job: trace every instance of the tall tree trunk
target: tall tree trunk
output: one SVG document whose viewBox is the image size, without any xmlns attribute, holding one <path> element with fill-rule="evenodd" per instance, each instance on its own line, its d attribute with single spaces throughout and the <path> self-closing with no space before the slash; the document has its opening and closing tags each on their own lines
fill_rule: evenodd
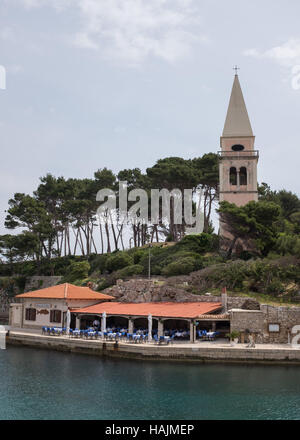
<svg viewBox="0 0 300 440">
<path fill-rule="evenodd" d="M 110 237 L 109 228 L 107 221 L 105 224 L 105 228 L 107 241 L 107 253 L 111 253 Z"/>
<path fill-rule="evenodd" d="M 82 238 L 81 232 L 80 228 L 81 229 L 80 225 L 78 229 L 79 233 L 79 236 L 81 248 L 82 255 L 85 256 L 85 252 Z"/>
<path fill-rule="evenodd" d="M 73 232 L 75 236 L 75 242 L 73 255 L 76 255 L 76 251 L 78 242 L 78 234 L 79 236 L 78 231 L 78 230 L 77 228 L 77 232 L 75 235 L 74 229 L 73 227 Z"/>
<path fill-rule="evenodd" d="M 102 225 L 99 221 L 100 236 L 101 240 L 101 254 L 103 254 L 104 250 L 104 245 L 103 236 Z"/>
</svg>

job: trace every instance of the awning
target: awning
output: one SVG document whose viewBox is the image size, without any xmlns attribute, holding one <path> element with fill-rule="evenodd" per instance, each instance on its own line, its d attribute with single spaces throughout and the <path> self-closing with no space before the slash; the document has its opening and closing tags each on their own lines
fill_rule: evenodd
<svg viewBox="0 0 300 440">
<path fill-rule="evenodd" d="M 221 310 L 223 304 L 216 302 L 162 302 L 140 303 L 105 302 L 83 308 L 70 310 L 74 313 L 81 314 L 101 315 L 104 311 L 108 315 L 125 316 L 127 317 L 134 316 L 147 317 L 150 313 L 153 317 L 162 318 L 173 318 L 196 319 L 201 315 L 213 313 Z"/>
</svg>

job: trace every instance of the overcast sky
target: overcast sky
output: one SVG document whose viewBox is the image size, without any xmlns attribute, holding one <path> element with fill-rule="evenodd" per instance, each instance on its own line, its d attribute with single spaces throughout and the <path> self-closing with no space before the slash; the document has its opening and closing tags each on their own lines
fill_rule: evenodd
<svg viewBox="0 0 300 440">
<path fill-rule="evenodd" d="M 190 158 L 218 151 L 233 79 L 233 65 L 238 64 L 241 84 L 260 155 L 258 175 L 260 181 L 268 182 L 274 189 L 284 188 L 300 194 L 299 164 L 300 96 L 300 53 L 299 0 L 103 0 L 0 0 L 0 65 L 5 67 L 7 74 L 7 90 L 0 90 L 0 146 L 1 150 L 0 187 L 0 232 L 4 232 L 3 223 L 8 200 L 16 192 L 30 193 L 38 186 L 39 178 L 49 172 L 57 176 L 74 177 L 92 177 L 95 170 L 106 166 L 116 172 L 121 169 L 138 167 L 144 170 L 160 158 L 171 156 Z"/>
</svg>

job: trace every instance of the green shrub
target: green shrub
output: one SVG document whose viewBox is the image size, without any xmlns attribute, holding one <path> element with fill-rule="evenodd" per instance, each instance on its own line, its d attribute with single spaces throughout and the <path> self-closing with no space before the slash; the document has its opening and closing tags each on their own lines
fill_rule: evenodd
<svg viewBox="0 0 300 440">
<path fill-rule="evenodd" d="M 145 256 L 146 252 L 145 250 L 139 250 L 135 251 L 132 255 L 133 259 L 133 261 L 135 265 L 140 263 L 141 259 Z"/>
<path fill-rule="evenodd" d="M 16 284 L 16 285 L 21 292 L 23 292 L 25 288 L 26 281 L 26 277 L 22 276 L 18 276 L 20 277 L 15 277 L 14 280 Z"/>
<path fill-rule="evenodd" d="M 227 337 L 231 340 L 229 341 L 234 341 L 234 340 L 239 338 L 240 336 L 240 332 L 235 330 L 231 331 L 230 333 L 226 334 L 226 338 Z"/>
<path fill-rule="evenodd" d="M 298 236 L 290 234 L 285 233 L 281 233 L 277 239 L 275 247 L 275 250 L 281 255 L 293 255 L 297 254 L 297 249 L 299 244 L 299 240 Z"/>
<path fill-rule="evenodd" d="M 3 289 L 8 295 L 13 294 L 14 294 L 15 282 L 16 281 L 12 278 L 8 277 L 1 277 L 0 280 L 0 289 Z"/>
<path fill-rule="evenodd" d="M 162 271 L 162 267 L 158 265 L 151 265 L 151 275 L 161 275 Z M 144 273 L 146 273 L 145 271 L 144 269 Z M 148 272 L 147 273 L 148 275 Z"/>
<path fill-rule="evenodd" d="M 110 273 L 131 265 L 133 264 L 133 260 L 131 256 L 127 253 L 123 252 L 119 252 L 117 253 L 112 255 L 107 258 L 106 264 L 106 268 Z"/>
<path fill-rule="evenodd" d="M 104 254 L 100 255 L 94 255 L 90 257 L 89 262 L 91 267 L 90 271 L 92 272 L 90 273 L 96 272 L 100 273 L 104 273 L 106 270 L 106 264 L 107 260 L 110 256 L 107 254 Z"/>
<path fill-rule="evenodd" d="M 194 235 L 186 235 L 181 241 L 176 244 L 176 247 L 180 248 L 184 248 L 194 252 L 202 254 L 208 252 L 215 250 L 218 246 L 218 239 L 216 235 L 205 233 Z"/>
<path fill-rule="evenodd" d="M 96 290 L 99 292 L 101 292 L 105 289 L 109 287 L 115 283 L 115 279 L 112 280 L 114 281 L 111 281 L 105 278 L 100 278 L 102 279 L 98 280 L 98 285 Z"/>
<path fill-rule="evenodd" d="M 194 270 L 196 264 L 196 260 L 194 258 L 190 257 L 185 257 L 178 260 L 171 263 L 170 263 L 162 269 L 161 273 L 166 276 L 169 276 L 184 275 L 188 274 Z"/>
<path fill-rule="evenodd" d="M 70 282 L 70 283 L 74 282 L 78 280 L 82 280 L 87 278 L 89 273 L 90 268 L 90 264 L 86 261 L 81 261 L 83 262 L 75 262 L 71 263 L 70 268 L 67 275 L 64 277 L 63 282 Z"/>
<path fill-rule="evenodd" d="M 35 262 L 29 261 L 31 262 L 26 262 L 19 266 L 19 269 L 17 273 L 18 273 L 23 276 L 27 277 L 34 276 L 37 272 L 37 266 Z"/>
<path fill-rule="evenodd" d="M 117 272 L 117 277 L 122 279 L 123 278 L 127 278 L 131 276 L 142 274 L 144 269 L 143 266 L 139 265 L 130 265 L 118 271 Z"/>
<path fill-rule="evenodd" d="M 280 280 L 278 279 L 274 279 L 267 285 L 266 289 L 266 293 L 276 296 L 284 292 L 284 286 Z"/>
</svg>

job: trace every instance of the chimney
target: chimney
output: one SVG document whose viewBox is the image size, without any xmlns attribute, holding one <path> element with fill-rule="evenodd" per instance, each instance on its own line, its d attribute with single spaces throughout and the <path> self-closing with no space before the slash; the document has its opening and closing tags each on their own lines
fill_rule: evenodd
<svg viewBox="0 0 300 440">
<path fill-rule="evenodd" d="M 227 290 L 225 286 L 224 288 L 223 286 L 221 295 L 222 307 L 222 312 L 225 313 L 227 312 Z"/>
</svg>

